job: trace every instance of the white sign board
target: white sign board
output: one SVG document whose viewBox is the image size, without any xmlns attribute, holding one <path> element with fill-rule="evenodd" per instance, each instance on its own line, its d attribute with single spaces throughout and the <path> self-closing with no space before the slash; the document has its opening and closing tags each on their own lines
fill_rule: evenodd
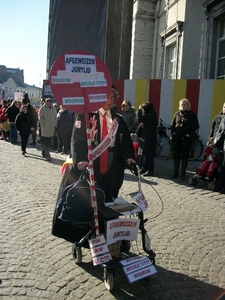
<svg viewBox="0 0 225 300">
<path fill-rule="evenodd" d="M 142 210 L 144 212 L 146 211 L 148 207 L 148 203 L 147 202 L 144 195 L 143 195 L 142 191 L 139 191 L 133 198 L 138 205 Z"/>
<path fill-rule="evenodd" d="M 149 258 L 145 256 L 139 256 L 135 257 L 123 260 L 120 262 L 127 277 L 129 282 L 131 283 L 146 277 L 148 277 L 156 273 L 157 272 L 155 268 Z"/>
<path fill-rule="evenodd" d="M 137 240 L 137 236 L 139 227 L 140 221 L 139 219 L 134 219 L 130 218 L 124 219 L 120 218 L 122 219 L 117 219 L 111 220 L 107 222 L 107 244 L 109 245 L 116 242 L 116 241 L 125 240 Z"/>
<path fill-rule="evenodd" d="M 103 235 L 100 236 L 95 238 L 96 239 L 89 240 L 89 245 L 91 250 L 93 261 L 94 266 L 107 262 L 112 259 L 107 246 L 105 239 Z"/>
</svg>

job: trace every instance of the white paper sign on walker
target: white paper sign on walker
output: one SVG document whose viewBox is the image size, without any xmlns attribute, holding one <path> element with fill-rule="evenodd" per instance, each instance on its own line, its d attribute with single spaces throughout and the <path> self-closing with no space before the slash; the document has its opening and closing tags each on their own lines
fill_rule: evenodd
<svg viewBox="0 0 225 300">
<path fill-rule="evenodd" d="M 50 83 L 54 96 L 60 104 L 61 104 L 66 108 L 71 111 L 79 113 L 84 113 L 96 111 L 106 102 L 110 94 L 112 85 L 111 76 L 106 65 L 96 56 L 86 51 L 78 51 L 74 50 L 63 54 L 57 59 L 56 59 L 51 68 L 50 73 Z"/>
<path fill-rule="evenodd" d="M 139 227 L 140 221 L 139 219 L 135 219 L 129 218 L 124 219 L 120 218 L 122 219 L 116 219 L 108 221 L 107 222 L 107 244 L 109 245 L 116 242 L 116 241 L 125 240 L 137 240 L 137 236 Z"/>
<path fill-rule="evenodd" d="M 103 235 L 98 236 L 98 237 L 91 240 L 89 240 L 89 245 L 91 250 L 93 261 L 93 265 L 97 265 L 105 263 L 112 259 L 111 254 L 110 256 L 109 250 L 104 237 Z"/>
<path fill-rule="evenodd" d="M 120 261 L 120 265 L 121 264 L 129 282 L 131 283 L 144 278 L 147 277 L 148 277 L 156 273 L 157 272 L 155 268 L 149 258 L 145 256 L 135 256 L 137 257 L 133 257 Z"/>
<path fill-rule="evenodd" d="M 144 195 L 143 195 L 142 191 L 139 191 L 133 198 L 138 205 L 144 213 L 148 208 L 148 204 L 146 200 Z"/>
</svg>

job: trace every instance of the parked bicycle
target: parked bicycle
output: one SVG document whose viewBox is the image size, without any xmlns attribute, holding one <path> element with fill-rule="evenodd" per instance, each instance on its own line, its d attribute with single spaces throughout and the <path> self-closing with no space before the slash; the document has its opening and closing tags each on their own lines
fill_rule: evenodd
<svg viewBox="0 0 225 300">
<path fill-rule="evenodd" d="M 158 127 L 157 128 L 157 136 L 156 153 L 155 157 L 159 156 L 163 150 L 165 144 L 165 140 L 170 146 L 171 150 L 172 150 L 172 141 L 170 137 L 167 133 L 167 130 L 171 130 L 171 126 L 165 123 L 164 123 L 162 119 L 160 119 L 160 122 Z M 189 156 L 189 160 L 192 161 L 196 160 L 202 155 L 204 146 L 202 142 L 199 138 L 199 136 L 198 132 L 196 132 L 193 138 L 192 146 L 190 150 Z"/>
</svg>

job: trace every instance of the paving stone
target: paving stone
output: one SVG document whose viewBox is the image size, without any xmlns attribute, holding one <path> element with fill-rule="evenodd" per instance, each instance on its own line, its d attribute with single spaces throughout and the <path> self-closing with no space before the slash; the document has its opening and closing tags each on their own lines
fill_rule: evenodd
<svg viewBox="0 0 225 300">
<path fill-rule="evenodd" d="M 65 159 L 63 155 L 52 153 L 52 162 L 48 163 L 41 156 L 40 148 L 29 148 L 27 158 L 21 155 L 20 147 L 0 141 L 0 151 L 1 175 L 0 179 L 1 193 L 1 207 L 0 230 L 1 241 L 0 258 L 0 277 L 4 280 L 0 286 L 0 299 L 14 300 L 33 299 L 87 299 L 116 299 L 125 300 L 132 299 L 149 300 L 203 299 L 218 300 L 225 292 L 225 268 L 224 259 L 225 237 L 224 233 L 225 221 L 225 196 L 208 190 L 205 181 L 197 182 L 196 186 L 190 186 L 187 178 L 193 176 L 200 162 L 189 162 L 186 181 L 177 180 L 172 182 L 171 178 L 173 162 L 171 158 L 160 157 L 155 159 L 155 168 L 157 176 L 142 179 L 141 188 L 150 206 L 144 215 L 147 220 L 145 227 L 151 239 L 151 244 L 156 254 L 156 264 L 157 274 L 147 279 L 142 280 L 130 285 L 120 267 L 115 269 L 114 288 L 111 293 L 107 290 L 103 281 L 103 267 L 93 267 L 89 249 L 82 249 L 83 261 L 80 266 L 76 265 L 72 257 L 70 243 L 51 235 L 52 218 L 59 186 L 61 181 L 61 166 Z M 130 201 L 134 201 L 130 194 L 138 192 L 137 178 L 127 170 L 124 182 L 119 195 Z M 137 254 L 145 254 L 142 248 L 140 234 L 137 243 L 132 246 L 131 250 Z"/>
</svg>

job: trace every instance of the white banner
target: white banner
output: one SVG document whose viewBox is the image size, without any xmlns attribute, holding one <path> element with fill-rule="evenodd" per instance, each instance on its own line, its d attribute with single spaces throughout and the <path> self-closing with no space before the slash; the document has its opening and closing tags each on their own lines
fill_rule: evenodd
<svg viewBox="0 0 225 300">
<path fill-rule="evenodd" d="M 107 244 L 109 245 L 116 242 L 116 241 L 123 240 L 137 240 L 137 236 L 139 227 L 140 221 L 139 219 L 134 219 L 128 218 L 130 219 L 118 219 L 112 220 L 107 222 Z"/>
<path fill-rule="evenodd" d="M 141 279 L 152 275 L 156 273 L 157 272 L 155 268 L 149 258 L 145 256 L 139 256 L 128 259 L 127 259 L 120 261 L 120 262 L 127 277 L 130 283 L 134 282 Z"/>
</svg>

